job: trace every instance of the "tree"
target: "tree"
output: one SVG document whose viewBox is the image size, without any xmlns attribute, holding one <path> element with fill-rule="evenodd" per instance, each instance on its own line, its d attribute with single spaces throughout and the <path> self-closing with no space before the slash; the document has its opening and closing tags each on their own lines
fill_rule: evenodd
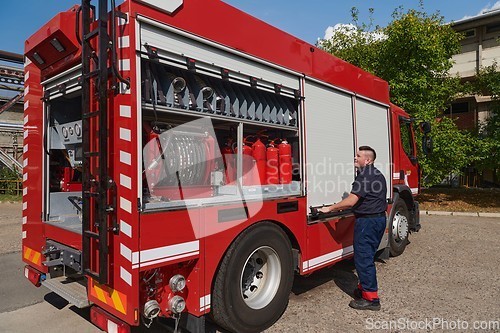
<svg viewBox="0 0 500 333">
<path fill-rule="evenodd" d="M 466 91 L 471 94 L 486 96 L 491 96 L 492 101 L 490 105 L 490 115 L 488 119 L 480 125 L 477 142 L 476 143 L 475 158 L 474 165 L 479 171 L 492 170 L 496 179 L 496 173 L 500 168 L 500 69 L 496 62 L 491 65 L 481 69 L 480 73 L 476 76 L 476 80 L 468 84 Z"/>
<path fill-rule="evenodd" d="M 319 41 L 319 47 L 378 76 L 389 82 L 392 101 L 402 107 L 416 119 L 433 123 L 432 135 L 434 140 L 435 155 L 428 158 L 420 156 L 428 185 L 436 184 L 451 172 L 458 172 L 470 162 L 470 148 L 475 142 L 471 135 L 459 131 L 453 122 L 441 117 L 446 107 L 461 90 L 459 78 L 450 76 L 449 71 L 453 65 L 452 56 L 460 52 L 460 41 L 462 37 L 444 22 L 444 18 L 437 12 L 430 15 L 423 11 L 423 4 L 420 2 L 420 10 L 411 9 L 406 12 L 400 7 L 394 11 L 392 22 L 385 28 L 376 27 L 373 31 L 371 24 L 358 24 L 357 18 L 358 12 L 354 7 L 352 10 L 353 24 L 356 28 L 356 32 L 337 29 L 329 41 Z"/>
<path fill-rule="evenodd" d="M 333 31 L 333 35 L 330 39 L 319 40 L 318 46 L 342 59 L 351 63 L 369 72 L 375 73 L 377 69 L 377 64 L 380 57 L 379 53 L 381 41 L 384 37 L 383 31 L 378 27 L 373 28 L 373 20 L 372 16 L 375 10 L 370 9 L 370 24 L 359 24 L 358 20 L 359 10 L 354 7 L 350 10 L 353 24 L 336 25 Z"/>
</svg>

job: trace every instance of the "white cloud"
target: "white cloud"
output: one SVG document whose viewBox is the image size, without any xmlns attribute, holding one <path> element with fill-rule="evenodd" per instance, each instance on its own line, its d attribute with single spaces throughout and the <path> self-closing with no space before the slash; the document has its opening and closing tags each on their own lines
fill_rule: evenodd
<svg viewBox="0 0 500 333">
<path fill-rule="evenodd" d="M 478 13 L 478 15 L 485 14 L 483 13 L 495 10 L 500 9 L 500 1 L 497 1 L 496 3 L 491 6 L 489 2 L 482 10 Z"/>
<path fill-rule="evenodd" d="M 491 3 L 489 3 L 484 7 L 475 15 L 467 15 L 461 18 L 459 21 L 472 18 L 478 16 L 482 15 L 488 12 L 490 12 L 496 10 L 500 10 L 500 1 L 496 1 L 492 6 Z"/>
<path fill-rule="evenodd" d="M 337 24 L 334 26 L 329 26 L 325 31 L 325 33 L 323 39 L 328 40 L 333 37 L 334 32 L 337 30 L 342 30 L 345 32 L 351 31 L 353 32 L 357 30 L 356 26 L 355 26 L 352 24 Z"/>
<path fill-rule="evenodd" d="M 348 35 L 356 33 L 358 28 L 352 24 L 345 24 L 339 23 L 332 27 L 332 26 L 327 27 L 323 39 L 326 40 L 330 40 L 333 36 L 336 31 L 340 31 L 344 34 Z M 370 32 L 363 32 L 363 36 L 365 37 L 367 41 L 373 41 L 385 39 L 387 37 L 383 33 L 375 31 Z M 322 41 L 318 39 L 320 46 Z"/>
</svg>

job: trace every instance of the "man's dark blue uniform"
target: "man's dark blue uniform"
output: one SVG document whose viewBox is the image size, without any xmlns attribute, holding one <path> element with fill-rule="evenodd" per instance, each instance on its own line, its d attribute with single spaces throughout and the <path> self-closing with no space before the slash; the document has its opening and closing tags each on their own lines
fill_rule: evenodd
<svg viewBox="0 0 500 333">
<path fill-rule="evenodd" d="M 380 305 L 374 260 L 375 255 L 384 233 L 386 226 L 387 193 L 386 180 L 382 173 L 373 165 L 376 158 L 376 153 L 374 149 L 368 146 L 360 146 L 354 160 L 358 173 L 352 185 L 351 193 L 340 202 L 318 209 L 322 214 L 352 208 L 355 215 L 354 237 L 353 241 L 354 253 L 354 260 L 360 283 L 355 291 L 355 299 L 349 303 L 352 308 L 364 310 L 380 310 Z"/>
<path fill-rule="evenodd" d="M 387 190 L 385 177 L 373 164 L 369 164 L 359 170 L 359 172 L 352 186 L 352 193 L 359 197 L 358 202 L 354 205 L 353 210 L 356 217 L 354 231 L 354 261 L 359 280 L 359 288 L 363 298 L 372 302 L 379 302 L 378 292 L 377 294 L 378 289 L 374 259 L 377 250 L 386 229 Z"/>
</svg>

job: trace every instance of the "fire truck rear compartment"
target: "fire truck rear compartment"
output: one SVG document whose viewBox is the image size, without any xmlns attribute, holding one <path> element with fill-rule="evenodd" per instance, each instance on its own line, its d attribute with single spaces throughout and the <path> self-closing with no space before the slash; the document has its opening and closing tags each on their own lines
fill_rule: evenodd
<svg viewBox="0 0 500 333">
<path fill-rule="evenodd" d="M 47 103 L 47 113 L 48 129 L 47 146 L 48 184 L 46 222 L 77 233 L 81 233 L 81 189 L 82 143 L 81 98 L 79 91 L 55 99 Z"/>
<path fill-rule="evenodd" d="M 46 124 L 47 128 L 45 140 L 46 178 L 47 187 L 46 196 L 45 222 L 58 227 L 78 234 L 82 233 L 82 132 L 81 91 L 80 89 L 68 93 L 65 91 L 46 101 Z M 44 258 L 42 264 L 48 268 L 47 277 L 42 281 L 43 285 L 80 309 L 91 305 L 88 299 L 86 285 L 88 280 L 82 276 L 82 252 L 65 244 L 67 240 L 63 239 L 47 239 L 42 254 Z M 53 83 L 52 85 L 66 86 L 71 85 L 71 81 L 63 83 Z M 48 94 L 60 93 L 55 89 L 47 89 Z"/>
</svg>

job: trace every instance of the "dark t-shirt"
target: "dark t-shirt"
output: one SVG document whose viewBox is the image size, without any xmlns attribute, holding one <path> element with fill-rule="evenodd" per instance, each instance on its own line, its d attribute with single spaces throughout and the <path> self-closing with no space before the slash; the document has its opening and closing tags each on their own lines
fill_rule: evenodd
<svg viewBox="0 0 500 333">
<path fill-rule="evenodd" d="M 368 165 L 360 170 L 353 183 L 351 192 L 360 198 L 352 210 L 356 215 L 375 214 L 385 212 L 387 208 L 387 191 L 386 180 L 383 174 L 373 165 Z"/>
</svg>

